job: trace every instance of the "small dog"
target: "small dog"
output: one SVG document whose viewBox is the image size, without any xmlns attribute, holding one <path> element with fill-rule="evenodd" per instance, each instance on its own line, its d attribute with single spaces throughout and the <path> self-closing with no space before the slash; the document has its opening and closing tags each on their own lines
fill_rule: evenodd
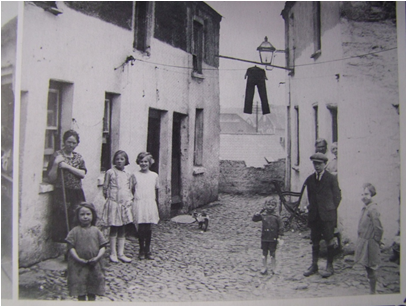
<svg viewBox="0 0 407 307">
<path fill-rule="evenodd" d="M 205 232 L 206 232 L 208 227 L 209 221 L 209 214 L 208 216 L 205 212 L 199 213 L 195 211 L 194 211 L 192 215 L 193 218 L 197 221 L 199 225 L 199 229 L 201 229 Z"/>
</svg>

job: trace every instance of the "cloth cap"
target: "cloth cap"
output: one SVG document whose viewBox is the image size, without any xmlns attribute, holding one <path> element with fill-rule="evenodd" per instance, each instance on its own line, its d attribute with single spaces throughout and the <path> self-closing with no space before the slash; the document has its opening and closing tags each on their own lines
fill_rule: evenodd
<svg viewBox="0 0 407 307">
<path fill-rule="evenodd" d="M 314 154 L 309 158 L 313 161 L 326 163 L 328 160 L 328 159 L 325 154 L 320 153 L 316 153 Z"/>
</svg>

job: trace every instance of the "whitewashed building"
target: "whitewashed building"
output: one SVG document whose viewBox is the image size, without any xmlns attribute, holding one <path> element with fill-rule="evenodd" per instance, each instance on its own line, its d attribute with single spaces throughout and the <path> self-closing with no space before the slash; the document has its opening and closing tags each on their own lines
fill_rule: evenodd
<svg viewBox="0 0 407 307">
<path fill-rule="evenodd" d="M 384 231 L 384 242 L 388 247 L 400 228 L 400 164 L 399 97 L 397 46 L 396 8 L 395 2 L 318 2 L 287 2 L 282 13 L 285 23 L 287 65 L 295 70 L 287 76 L 287 98 L 289 110 L 287 148 L 287 184 L 291 190 L 299 191 L 304 181 L 313 171 L 312 163 L 309 158 L 314 152 L 314 143 L 317 138 L 326 138 L 329 147 L 333 142 L 338 142 L 338 179 L 342 194 L 342 200 L 338 210 L 339 226 L 345 240 L 356 241 L 358 221 L 362 207 L 361 196 L 363 183 L 370 182 L 376 187 L 377 193 L 375 200 L 379 205 Z"/>
<path fill-rule="evenodd" d="M 169 218 L 172 212 L 184 212 L 218 199 L 219 155 L 219 92 L 218 63 L 219 33 L 221 16 L 204 2 L 81 2 L 24 2 L 23 16 L 19 16 L 22 27 L 17 35 L 21 37 L 21 90 L 19 183 L 19 217 L 19 237 L 20 267 L 59 255 L 60 247 L 49 239 L 49 217 L 53 186 L 47 182 L 45 172 L 50 153 L 60 148 L 63 131 L 73 128 L 80 134 L 80 143 L 76 150 L 84 157 L 88 171 L 83 183 L 86 200 L 94 203 L 98 211 L 102 210 L 104 202 L 101 187 L 106 169 L 110 168 L 114 151 L 121 149 L 128 153 L 130 160 L 129 170 L 136 171 L 138 167 L 135 162 L 138 152 L 151 151 L 157 161 L 152 169 L 160 174 L 159 210 L 161 219 Z M 3 45 L 2 37 L 2 53 L 15 48 L 15 40 Z M 8 65 L 2 56 L 2 64 L 16 68 L 11 56 Z"/>
</svg>

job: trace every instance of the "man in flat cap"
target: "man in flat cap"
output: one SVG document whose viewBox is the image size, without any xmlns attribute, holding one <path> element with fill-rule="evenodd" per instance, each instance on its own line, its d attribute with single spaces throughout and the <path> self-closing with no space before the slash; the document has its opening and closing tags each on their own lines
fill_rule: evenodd
<svg viewBox="0 0 407 307">
<path fill-rule="evenodd" d="M 327 246 L 327 266 L 325 271 L 321 272 L 321 276 L 326 278 L 334 274 L 333 266 L 334 250 L 334 232 L 337 222 L 337 209 L 341 200 L 341 193 L 336 176 L 325 170 L 328 159 L 323 153 L 317 152 L 310 157 L 313 163 L 315 172 L 307 178 L 305 182 L 307 189 L 309 204 L 308 208 L 309 212 L 308 219 L 308 225 L 311 230 L 312 252 L 312 264 L 303 275 L 307 277 L 318 272 L 319 243 L 323 238 Z"/>
</svg>

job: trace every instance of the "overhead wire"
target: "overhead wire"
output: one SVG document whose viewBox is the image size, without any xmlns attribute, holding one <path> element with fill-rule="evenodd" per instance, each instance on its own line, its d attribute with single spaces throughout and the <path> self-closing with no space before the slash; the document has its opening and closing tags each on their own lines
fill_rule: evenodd
<svg viewBox="0 0 407 307">
<path fill-rule="evenodd" d="M 324 64 L 334 62 L 342 61 L 354 58 L 358 58 L 385 52 L 394 50 L 398 48 L 399 47 L 392 47 L 392 48 L 366 53 L 358 55 L 351 56 L 343 58 L 335 59 L 324 61 L 310 63 L 300 64 L 295 65 L 294 68 L 316 65 Z M 194 67 L 176 65 L 172 65 L 161 63 L 153 62 L 137 59 L 135 60 L 141 62 L 148 64 L 174 68 L 185 69 L 191 70 Z M 215 68 L 202 68 L 202 70 L 209 70 L 228 71 L 232 71 L 245 70 L 245 68 L 239 69 L 241 68 L 221 68 L 223 69 Z"/>
</svg>

